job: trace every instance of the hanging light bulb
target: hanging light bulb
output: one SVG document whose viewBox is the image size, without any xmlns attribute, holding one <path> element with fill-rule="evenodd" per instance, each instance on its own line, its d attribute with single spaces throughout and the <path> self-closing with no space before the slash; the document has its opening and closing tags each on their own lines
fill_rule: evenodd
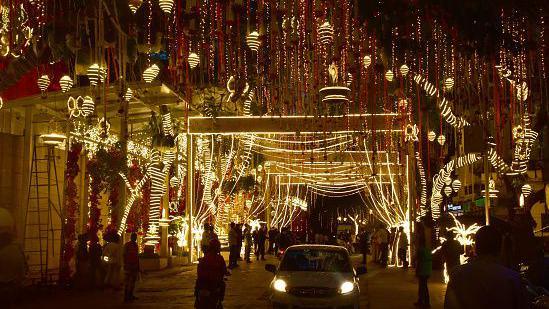
<svg viewBox="0 0 549 309">
<path fill-rule="evenodd" d="M 41 91 L 44 92 L 47 90 L 50 84 L 50 79 L 48 75 L 42 75 L 37 81 L 38 86 Z"/>
<path fill-rule="evenodd" d="M 93 100 L 90 96 L 85 96 L 82 103 L 81 110 L 81 114 L 85 117 L 87 117 L 93 114 L 95 109 L 95 104 Z"/>
<path fill-rule="evenodd" d="M 98 64 L 96 63 L 94 63 L 88 68 L 87 73 L 88 78 L 91 86 L 96 86 L 99 80 L 99 74 L 100 68 Z"/>
<path fill-rule="evenodd" d="M 133 97 L 133 92 L 131 88 L 127 88 L 127 89 L 124 95 L 124 99 L 129 102 Z"/>
<path fill-rule="evenodd" d="M 330 23 L 326 20 L 320 27 L 319 25 L 318 31 L 319 39 L 321 43 L 327 45 L 331 43 L 333 39 L 334 34 L 334 30 Z"/>
<path fill-rule="evenodd" d="M 532 187 L 528 184 L 526 184 L 522 186 L 521 191 L 525 198 L 529 196 L 530 195 L 532 191 Z"/>
<path fill-rule="evenodd" d="M 257 31 L 253 31 L 247 35 L 246 42 L 250 49 L 253 51 L 257 52 L 261 43 L 259 39 L 259 34 Z"/>
<path fill-rule="evenodd" d="M 446 139 L 444 135 L 439 135 L 439 137 L 437 139 L 438 142 L 441 146 L 445 144 Z"/>
<path fill-rule="evenodd" d="M 188 62 L 191 69 L 194 69 L 199 64 L 200 60 L 199 56 L 196 53 L 192 52 L 190 52 L 188 58 Z"/>
<path fill-rule="evenodd" d="M 155 63 L 148 68 L 143 71 L 143 80 L 145 80 L 145 82 L 150 83 L 156 78 L 159 73 L 160 69 L 159 68 Z"/>
<path fill-rule="evenodd" d="M 62 92 L 67 92 L 73 85 L 73 81 L 71 77 L 67 75 L 64 75 L 60 80 L 59 82 Z"/>
<path fill-rule="evenodd" d="M 437 137 L 435 132 L 433 131 L 431 131 L 427 134 L 429 135 L 427 136 L 429 141 L 431 141 L 431 142 L 435 140 L 436 138 Z"/>
<path fill-rule="evenodd" d="M 174 1 L 172 0 L 159 0 L 159 6 L 162 10 L 165 13 L 170 14 L 172 11 L 174 5 Z"/>
<path fill-rule="evenodd" d="M 351 73 L 347 73 L 347 79 L 346 83 L 347 87 L 350 87 L 351 83 L 352 85 L 353 77 Z"/>
<path fill-rule="evenodd" d="M 135 14 L 138 9 L 139 9 L 142 4 L 143 0 L 130 0 L 128 4 L 129 7 L 133 14 Z"/>
<path fill-rule="evenodd" d="M 457 179 L 453 181 L 451 187 L 452 185 L 452 188 L 454 192 L 458 192 L 461 187 L 461 181 Z"/>
<path fill-rule="evenodd" d="M 451 187 L 449 186 L 445 186 L 444 189 L 444 194 L 449 197 L 452 193 L 453 191 Z"/>
<path fill-rule="evenodd" d="M 409 67 L 405 64 L 403 64 L 400 68 L 400 72 L 403 77 L 407 75 L 409 72 Z"/>
<path fill-rule="evenodd" d="M 394 77 L 394 72 L 393 74 L 392 70 L 389 70 L 385 73 L 385 77 L 387 81 L 392 82 Z"/>
<path fill-rule="evenodd" d="M 368 69 L 367 68 L 370 66 L 372 59 L 371 61 L 371 56 L 369 55 L 365 55 L 363 58 L 363 62 L 364 68 Z"/>
<path fill-rule="evenodd" d="M 453 89 L 454 83 L 454 79 L 450 77 L 445 79 L 444 84 L 445 90 L 449 91 Z"/>
</svg>

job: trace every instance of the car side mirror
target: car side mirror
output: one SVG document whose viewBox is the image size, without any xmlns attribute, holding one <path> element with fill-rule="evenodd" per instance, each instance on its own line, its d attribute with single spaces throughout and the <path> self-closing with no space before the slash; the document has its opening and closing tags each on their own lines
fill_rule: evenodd
<svg viewBox="0 0 549 309">
<path fill-rule="evenodd" d="M 266 264 L 265 266 L 265 270 L 274 274 L 276 273 L 277 269 L 275 265 L 271 264 Z"/>
<path fill-rule="evenodd" d="M 356 268 L 355 273 L 356 271 L 356 276 L 359 276 L 367 273 L 367 270 L 365 266 L 360 266 Z"/>
</svg>

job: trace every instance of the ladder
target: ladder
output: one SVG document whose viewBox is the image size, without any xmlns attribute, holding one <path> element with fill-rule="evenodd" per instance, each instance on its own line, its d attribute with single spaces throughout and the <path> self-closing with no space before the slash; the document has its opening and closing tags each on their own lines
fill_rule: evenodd
<svg viewBox="0 0 549 309">
<path fill-rule="evenodd" d="M 61 242 L 61 199 L 55 157 L 55 147 L 51 145 L 37 145 L 38 140 L 35 136 L 33 155 L 27 199 L 27 204 L 25 218 L 24 251 L 27 261 L 29 272 L 28 276 L 32 284 L 49 285 L 56 283 L 59 273 L 59 265 Z"/>
</svg>

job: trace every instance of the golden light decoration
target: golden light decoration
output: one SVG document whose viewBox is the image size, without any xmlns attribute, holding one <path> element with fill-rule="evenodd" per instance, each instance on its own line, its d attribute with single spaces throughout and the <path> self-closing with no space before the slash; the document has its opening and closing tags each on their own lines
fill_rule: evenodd
<svg viewBox="0 0 549 309">
<path fill-rule="evenodd" d="M 407 75 L 409 72 L 409 67 L 405 64 L 403 64 L 400 68 L 400 72 L 403 77 Z"/>
<path fill-rule="evenodd" d="M 516 87 L 516 95 L 518 100 L 521 101 L 526 101 L 528 97 L 529 91 L 529 89 L 526 82 L 521 83 L 523 84 L 517 84 Z"/>
<path fill-rule="evenodd" d="M 1 96 L 0 98 L 0 109 L 4 108 L 3 107 L 3 100 Z"/>
<path fill-rule="evenodd" d="M 79 95 L 76 99 L 70 95 L 67 101 L 67 107 L 69 114 L 69 118 L 76 118 L 80 116 L 82 112 L 81 111 L 81 102 L 83 102 L 83 98 Z"/>
<path fill-rule="evenodd" d="M 95 110 L 95 104 L 93 100 L 90 96 L 85 96 L 83 99 L 82 105 L 80 109 L 81 113 L 84 117 L 87 117 L 93 114 Z"/>
<path fill-rule="evenodd" d="M 129 7 L 133 14 L 137 13 L 136 12 L 141 6 L 143 2 L 143 0 L 130 0 L 128 4 Z"/>
<path fill-rule="evenodd" d="M 446 139 L 444 135 L 439 135 L 437 139 L 437 141 L 441 146 L 445 144 Z"/>
<path fill-rule="evenodd" d="M 73 85 L 73 81 L 71 77 L 67 75 L 63 75 L 65 76 L 61 77 L 59 82 L 62 92 L 66 92 L 71 89 Z"/>
<path fill-rule="evenodd" d="M 124 99 L 129 102 L 133 97 L 133 91 L 132 89 L 128 87 L 124 95 Z"/>
<path fill-rule="evenodd" d="M 321 43 L 326 45 L 330 44 L 333 40 L 334 33 L 334 29 L 328 21 L 326 21 L 321 25 L 319 26 L 318 31 L 319 39 Z"/>
<path fill-rule="evenodd" d="M 387 81 L 392 82 L 394 78 L 394 72 L 393 74 L 392 70 L 388 70 L 385 74 L 385 77 Z"/>
<path fill-rule="evenodd" d="M 372 62 L 371 57 L 370 55 L 365 55 L 363 58 L 363 64 L 365 69 L 366 67 L 366 69 L 370 66 L 371 62 Z"/>
<path fill-rule="evenodd" d="M 66 135 L 57 133 L 46 133 L 48 134 L 44 134 L 40 135 L 40 140 L 41 138 L 42 143 L 49 145 L 55 146 L 59 146 L 65 143 L 66 137 Z"/>
<path fill-rule="evenodd" d="M 148 68 L 143 71 L 143 80 L 145 80 L 145 82 L 150 83 L 157 77 L 160 71 L 159 67 L 155 64 L 153 64 Z"/>
<path fill-rule="evenodd" d="M 174 6 L 174 1 L 172 0 L 159 0 L 159 6 L 162 10 L 165 13 L 169 14 L 171 13 Z"/>
<path fill-rule="evenodd" d="M 524 138 L 524 130 L 522 126 L 520 125 L 518 125 L 514 127 L 512 131 L 513 135 L 513 138 L 516 139 Z"/>
<path fill-rule="evenodd" d="M 199 57 L 196 53 L 192 52 L 190 52 L 188 58 L 188 62 L 191 69 L 193 69 L 198 66 L 199 62 L 200 62 L 200 58 Z"/>
<path fill-rule="evenodd" d="M 87 73 L 89 81 L 91 86 L 96 86 L 99 82 L 103 82 L 105 80 L 106 76 L 106 70 L 98 65 L 99 64 L 95 63 L 88 68 Z"/>
<path fill-rule="evenodd" d="M 436 138 L 437 136 L 435 132 L 434 131 L 430 131 L 427 136 L 429 141 L 433 142 Z"/>
<path fill-rule="evenodd" d="M 525 198 L 529 196 L 530 195 L 532 191 L 532 187 L 528 184 L 524 184 L 521 188 L 521 191 Z"/>
<path fill-rule="evenodd" d="M 39 88 L 42 92 L 45 92 L 48 88 L 50 84 L 50 79 L 48 75 L 43 75 L 37 80 L 37 84 Z"/>
<path fill-rule="evenodd" d="M 448 198 L 452 193 L 453 191 L 451 187 L 450 186 L 446 186 L 445 188 L 444 186 L 444 193 Z"/>
<path fill-rule="evenodd" d="M 405 141 L 417 142 L 418 140 L 419 129 L 418 128 L 416 124 L 408 124 L 405 129 Z"/>
<path fill-rule="evenodd" d="M 457 179 L 456 179 L 452 182 L 452 186 L 451 184 L 453 190 L 455 191 L 453 192 L 458 192 L 461 187 L 461 181 Z"/>
<path fill-rule="evenodd" d="M 252 31 L 254 32 L 249 33 L 246 38 L 246 42 L 249 48 L 253 51 L 257 52 L 261 43 L 259 39 L 259 33 L 256 31 Z"/>
<path fill-rule="evenodd" d="M 454 83 L 454 79 L 450 77 L 448 78 L 446 78 L 444 82 L 444 86 L 445 90 L 449 91 L 453 89 Z"/>
</svg>

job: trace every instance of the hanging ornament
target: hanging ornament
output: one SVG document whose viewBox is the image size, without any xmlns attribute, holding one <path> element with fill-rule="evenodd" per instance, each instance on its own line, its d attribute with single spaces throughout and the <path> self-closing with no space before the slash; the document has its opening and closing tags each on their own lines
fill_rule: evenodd
<svg viewBox="0 0 549 309">
<path fill-rule="evenodd" d="M 405 140 L 406 142 L 410 141 L 413 142 L 417 142 L 418 140 L 419 129 L 415 123 L 414 125 L 408 124 L 405 129 Z"/>
<path fill-rule="evenodd" d="M 129 1 L 128 5 L 133 14 L 137 13 L 136 12 L 141 6 L 143 2 L 143 0 L 129 0 Z"/>
<path fill-rule="evenodd" d="M 524 130 L 522 126 L 520 125 L 518 125 L 514 127 L 512 131 L 514 140 L 515 139 L 519 139 L 524 138 Z"/>
<path fill-rule="evenodd" d="M 439 135 L 439 137 L 437 139 L 438 142 L 441 146 L 445 144 L 446 139 L 444 135 Z"/>
<path fill-rule="evenodd" d="M 521 189 L 521 191 L 525 198 L 529 196 L 530 195 L 532 191 L 532 187 L 528 184 L 524 184 Z"/>
<path fill-rule="evenodd" d="M 452 193 L 453 191 L 451 187 L 449 186 L 445 186 L 444 189 L 444 193 L 448 198 Z"/>
<path fill-rule="evenodd" d="M 82 103 L 81 110 L 81 114 L 85 117 L 91 116 L 94 112 L 95 108 L 95 104 L 93 100 L 90 96 L 85 96 Z"/>
<path fill-rule="evenodd" d="M 131 88 L 127 88 L 127 89 L 124 95 L 124 99 L 129 102 L 133 97 L 133 92 Z"/>
<path fill-rule="evenodd" d="M 435 140 L 436 138 L 437 137 L 435 132 L 433 131 L 431 131 L 427 134 L 429 135 L 427 136 L 429 141 L 431 141 L 431 142 Z"/>
<path fill-rule="evenodd" d="M 148 68 L 143 71 L 143 80 L 148 83 L 150 83 L 156 78 L 159 73 L 160 69 L 159 68 L 155 63 Z"/>
<path fill-rule="evenodd" d="M 253 51 L 257 52 L 261 43 L 259 39 L 259 34 L 257 31 L 253 31 L 247 35 L 246 42 L 250 49 Z"/>
<path fill-rule="evenodd" d="M 453 89 L 454 83 L 454 79 L 450 77 L 448 78 L 446 78 L 444 82 L 444 86 L 445 90 L 449 91 Z"/>
<path fill-rule="evenodd" d="M 90 83 L 90 85 L 95 86 L 97 85 L 101 78 L 101 69 L 97 63 L 94 63 L 88 68 L 87 73 L 88 78 Z"/>
<path fill-rule="evenodd" d="M 170 180 L 170 186 L 173 187 L 178 187 L 179 185 L 179 181 L 177 177 L 175 176 L 173 176 Z"/>
<path fill-rule="evenodd" d="M 0 111 L 3 107 L 3 100 L 1 96 L 0 99 Z"/>
<path fill-rule="evenodd" d="M 174 5 L 174 1 L 172 0 L 159 0 L 159 6 L 162 10 L 165 13 L 170 14 L 172 11 Z"/>
<path fill-rule="evenodd" d="M 38 86 L 41 91 L 44 92 L 47 90 L 50 84 L 50 79 L 48 75 L 42 75 L 37 81 Z"/>
<path fill-rule="evenodd" d="M 199 64 L 200 60 L 199 56 L 196 53 L 192 52 L 191 52 L 188 57 L 188 62 L 191 69 L 194 69 Z"/>
<path fill-rule="evenodd" d="M 455 179 L 452 183 L 452 185 L 451 185 L 454 192 L 458 192 L 461 187 L 461 181 L 457 179 Z"/>
<path fill-rule="evenodd" d="M 448 186 L 450 186 L 452 182 L 452 179 L 450 177 L 446 177 L 444 180 L 444 184 Z"/>
<path fill-rule="evenodd" d="M 327 45 L 331 43 L 333 39 L 334 34 L 334 30 L 330 23 L 326 20 L 320 27 L 319 25 L 318 31 L 319 39 L 321 43 Z"/>
<path fill-rule="evenodd" d="M 347 87 L 350 87 L 351 83 L 352 85 L 353 77 L 351 73 L 347 73 L 347 79 L 346 83 Z"/>
<path fill-rule="evenodd" d="M 521 84 L 517 84 L 516 89 L 516 95 L 518 100 L 521 101 L 526 101 L 528 97 L 529 89 L 525 81 Z"/>
<path fill-rule="evenodd" d="M 365 69 L 366 67 L 366 69 L 370 66 L 371 62 L 371 56 L 369 55 L 365 55 L 363 58 L 363 64 Z"/>
<path fill-rule="evenodd" d="M 400 68 L 400 72 L 403 77 L 405 77 L 409 72 L 409 67 L 405 64 L 403 64 Z"/>
<path fill-rule="evenodd" d="M 392 82 L 394 77 L 394 73 L 390 70 L 389 70 L 385 73 L 385 77 L 387 81 Z"/>
<path fill-rule="evenodd" d="M 59 82 L 62 92 L 67 92 L 73 85 L 73 81 L 71 77 L 67 75 L 64 75 L 60 80 Z"/>
</svg>

